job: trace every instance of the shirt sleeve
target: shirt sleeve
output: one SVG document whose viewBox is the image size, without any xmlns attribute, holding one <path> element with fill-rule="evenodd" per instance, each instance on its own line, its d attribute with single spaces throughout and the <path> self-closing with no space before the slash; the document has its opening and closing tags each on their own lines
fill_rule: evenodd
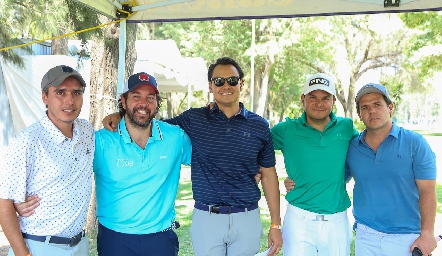
<svg viewBox="0 0 442 256">
<path fill-rule="evenodd" d="M 271 128 L 271 132 L 274 148 L 276 150 L 282 150 L 284 145 L 284 142 L 283 144 L 286 128 L 286 122 L 281 122 Z"/>
<path fill-rule="evenodd" d="M 435 155 L 427 141 L 422 135 L 418 134 L 417 135 L 415 146 L 413 151 L 414 153 L 412 162 L 412 166 L 414 174 L 416 179 L 425 180 L 431 180 L 436 179 L 436 159 Z"/>
<path fill-rule="evenodd" d="M 187 134 L 183 131 L 183 151 L 182 160 L 182 164 L 186 165 L 190 165 L 191 161 L 192 151 L 192 147 L 190 139 Z"/>
</svg>

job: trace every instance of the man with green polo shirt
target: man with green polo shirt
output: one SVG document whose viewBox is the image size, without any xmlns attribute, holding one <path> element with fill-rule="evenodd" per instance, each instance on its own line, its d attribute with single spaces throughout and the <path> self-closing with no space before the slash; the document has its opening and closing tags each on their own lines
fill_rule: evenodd
<svg viewBox="0 0 442 256">
<path fill-rule="evenodd" d="M 271 131 L 275 150 L 281 150 L 283 154 L 287 173 L 290 179 L 296 181 L 296 186 L 286 196 L 288 205 L 283 227 L 284 255 L 350 255 L 350 244 L 352 240 L 352 234 L 346 211 L 351 203 L 346 191 L 344 174 L 346 155 L 350 140 L 358 134 L 351 119 L 347 118 L 336 117 L 332 110 L 335 100 L 335 87 L 331 77 L 325 74 L 319 73 L 307 78 L 301 98 L 304 107 L 304 111 L 301 117 L 294 119 L 289 118 L 273 127 Z"/>
</svg>

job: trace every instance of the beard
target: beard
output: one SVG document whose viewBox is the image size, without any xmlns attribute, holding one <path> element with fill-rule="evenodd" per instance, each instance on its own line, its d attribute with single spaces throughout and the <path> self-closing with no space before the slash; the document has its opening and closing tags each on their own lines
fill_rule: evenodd
<svg viewBox="0 0 442 256">
<path fill-rule="evenodd" d="M 157 108 L 152 114 L 151 111 L 149 109 L 142 107 L 140 108 L 135 108 L 132 110 L 127 110 L 126 113 L 128 117 L 130 123 L 135 127 L 140 129 L 144 129 L 148 128 L 151 123 L 153 118 L 155 117 L 158 112 Z M 136 114 L 138 110 L 143 110 L 148 114 L 148 118 L 142 117 L 143 118 L 137 117 L 136 118 Z"/>
</svg>

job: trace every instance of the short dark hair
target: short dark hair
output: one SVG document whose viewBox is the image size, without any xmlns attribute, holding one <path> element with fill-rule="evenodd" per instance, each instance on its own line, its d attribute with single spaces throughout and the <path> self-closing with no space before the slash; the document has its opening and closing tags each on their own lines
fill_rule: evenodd
<svg viewBox="0 0 442 256">
<path fill-rule="evenodd" d="M 227 57 L 221 57 L 223 58 L 218 58 L 216 62 L 210 65 L 208 69 L 208 80 L 210 83 L 213 75 L 213 72 L 216 66 L 219 65 L 233 65 L 237 70 L 239 74 L 239 78 L 243 80 L 244 74 L 241 68 L 237 62 L 231 58 Z"/>
<path fill-rule="evenodd" d="M 393 103 L 390 98 L 384 95 L 382 95 L 385 102 L 386 102 L 387 106 Z M 360 101 L 356 102 L 356 107 L 358 116 L 360 113 L 359 102 Z"/>
<path fill-rule="evenodd" d="M 122 96 L 125 100 L 127 103 L 127 99 L 129 91 L 124 93 L 123 93 L 118 101 L 118 106 L 120 117 L 123 117 L 125 115 L 126 111 L 123 107 L 121 99 Z M 162 104 L 162 97 L 158 94 L 156 94 L 157 108 L 156 110 L 158 111 L 161 108 Z"/>
</svg>

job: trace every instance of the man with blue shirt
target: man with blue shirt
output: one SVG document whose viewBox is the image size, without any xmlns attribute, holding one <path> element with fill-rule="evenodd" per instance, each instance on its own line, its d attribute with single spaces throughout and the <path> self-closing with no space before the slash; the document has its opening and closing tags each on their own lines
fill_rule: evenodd
<svg viewBox="0 0 442 256">
<path fill-rule="evenodd" d="M 437 245 L 434 235 L 434 226 L 437 202 L 435 190 L 436 182 L 436 175 L 435 156 L 426 140 L 419 134 L 398 126 L 392 122 L 391 117 L 394 111 L 394 106 L 385 87 L 379 84 L 367 84 L 360 89 L 356 97 L 357 113 L 366 126 L 365 130 L 357 137 L 352 140 L 349 147 L 346 163 L 346 174 L 353 177 L 355 181 L 353 199 L 353 211 L 356 223 L 356 255 L 367 256 L 390 255 L 400 256 L 411 255 L 413 248 L 418 247 L 423 255 L 430 255 Z"/>
<path fill-rule="evenodd" d="M 132 255 L 155 255 L 173 256 L 178 255 L 179 246 L 177 236 L 173 230 L 174 226 L 175 212 L 174 204 L 177 193 L 181 164 L 190 164 L 191 156 L 191 144 L 189 138 L 183 130 L 178 127 L 154 119 L 161 105 L 161 98 L 158 91 L 155 78 L 145 73 L 138 73 L 129 77 L 119 102 L 119 108 L 122 119 L 117 126 L 117 133 L 102 129 L 96 132 L 96 147 L 93 167 L 95 175 L 97 202 L 97 216 L 99 223 L 97 241 L 97 248 L 99 255 L 111 256 Z"/>
</svg>

